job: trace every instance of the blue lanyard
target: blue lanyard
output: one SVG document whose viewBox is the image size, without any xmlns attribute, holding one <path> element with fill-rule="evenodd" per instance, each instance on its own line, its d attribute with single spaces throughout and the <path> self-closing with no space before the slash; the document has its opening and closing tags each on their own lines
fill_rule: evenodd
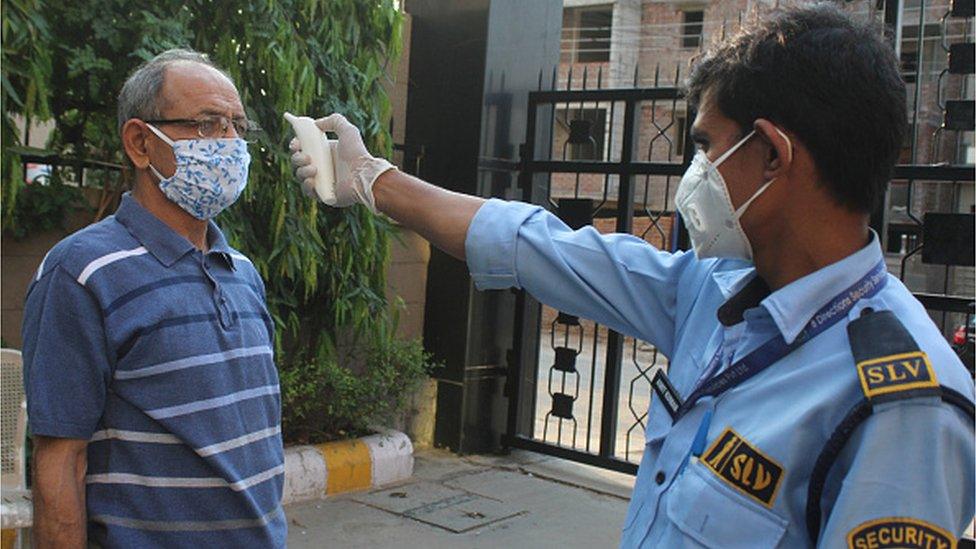
<svg viewBox="0 0 976 549">
<path fill-rule="evenodd" d="M 675 423 L 704 396 L 716 396 L 756 375 L 804 344 L 844 319 L 859 299 L 876 295 L 886 284 L 887 269 L 883 259 L 863 277 L 835 297 L 815 314 L 791 344 L 787 344 L 780 333 L 743 358 L 737 361 L 719 375 L 705 381 L 685 400 L 681 403 L 673 419 Z M 706 372 L 712 371 L 722 359 L 723 353 L 720 347 L 706 369 Z"/>
</svg>

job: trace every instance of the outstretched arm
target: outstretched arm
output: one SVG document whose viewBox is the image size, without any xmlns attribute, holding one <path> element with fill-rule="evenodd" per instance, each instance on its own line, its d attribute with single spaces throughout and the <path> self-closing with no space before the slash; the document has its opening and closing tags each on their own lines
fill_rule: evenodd
<svg viewBox="0 0 976 549">
<path fill-rule="evenodd" d="M 358 129 L 339 113 L 315 121 L 321 130 L 335 133 L 339 139 L 332 143 L 336 174 L 336 206 L 346 206 L 360 202 L 375 212 L 380 211 L 417 233 L 445 252 L 461 260 L 465 259 L 465 237 L 472 219 L 485 200 L 480 198 L 445 190 L 398 171 L 387 160 L 371 156 L 363 142 Z M 316 170 L 307 154 L 302 153 L 298 139 L 291 142 L 292 162 L 306 194 L 313 195 Z"/>
<path fill-rule="evenodd" d="M 435 246 L 456 258 L 466 260 L 465 241 L 468 229 L 474 216 L 485 202 L 483 198 L 458 193 L 440 188 L 396 170 L 389 170 L 382 174 L 377 180 L 373 190 L 378 210 L 388 215 L 406 227 L 416 232 Z"/>
<path fill-rule="evenodd" d="M 649 341 L 668 353 L 672 349 L 675 325 L 675 306 L 685 268 L 692 263 L 693 255 L 661 252 L 639 238 L 627 235 L 602 235 L 590 226 L 575 232 L 555 217 L 537 206 L 483 199 L 446 190 L 400 172 L 384 159 L 372 157 L 363 143 L 358 129 L 337 113 L 316 122 L 321 130 L 337 133 L 339 139 L 332 145 L 336 177 L 334 205 L 340 207 L 360 203 L 377 212 L 381 211 L 416 232 L 447 253 L 467 263 L 478 289 L 523 288 L 538 300 L 561 311 L 594 320 L 621 332 Z M 292 161 L 306 194 L 313 194 L 316 171 L 296 140 L 292 142 Z"/>
</svg>

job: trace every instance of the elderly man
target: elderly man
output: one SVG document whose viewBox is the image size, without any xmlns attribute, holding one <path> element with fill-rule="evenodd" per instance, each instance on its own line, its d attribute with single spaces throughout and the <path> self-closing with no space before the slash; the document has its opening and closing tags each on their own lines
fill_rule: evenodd
<svg viewBox="0 0 976 549">
<path fill-rule="evenodd" d="M 280 504 L 283 482 L 279 384 L 273 358 L 273 324 L 266 309 L 263 282 L 248 259 L 230 247 L 212 218 L 235 201 L 246 184 L 250 158 L 243 134 L 249 127 L 235 84 L 201 54 L 184 50 L 170 50 L 142 65 L 127 79 L 118 99 L 118 119 L 123 145 L 136 173 L 133 191 L 124 196 L 116 214 L 61 241 L 47 254 L 28 290 L 24 324 L 25 381 L 34 447 L 34 527 L 36 547 L 83 547 L 86 542 L 105 547 L 253 547 L 284 546 L 287 527 Z"/>
<path fill-rule="evenodd" d="M 389 215 L 467 263 L 479 289 L 523 288 L 542 302 L 652 343 L 672 359 L 668 374 L 654 379 L 660 392 L 651 405 L 645 450 L 622 534 L 624 547 L 951 547 L 974 515 L 973 382 L 921 305 L 897 279 L 887 274 L 878 235 L 869 230 L 870 212 L 882 198 L 905 132 L 905 90 L 894 54 L 876 30 L 823 3 L 771 13 L 705 55 L 690 75 L 688 100 L 698 107 L 692 133 L 699 150 L 677 189 L 676 206 L 688 226 L 695 252 L 666 253 L 630 235 L 601 235 L 590 226 L 574 232 L 542 207 L 448 192 L 396 171 L 386 161 L 369 157 L 356 129 L 338 114 L 319 121 L 321 129 L 337 132 L 337 204 L 359 202 Z M 299 151 L 293 158 L 307 190 L 316 171 Z"/>
</svg>

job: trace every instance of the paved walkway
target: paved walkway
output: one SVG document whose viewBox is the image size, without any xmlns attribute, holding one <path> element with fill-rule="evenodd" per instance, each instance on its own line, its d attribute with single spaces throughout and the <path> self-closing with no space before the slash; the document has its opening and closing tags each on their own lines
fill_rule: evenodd
<svg viewBox="0 0 976 549">
<path fill-rule="evenodd" d="M 288 546 L 292 549 L 345 547 L 499 548 L 616 547 L 634 477 L 526 452 L 500 457 L 472 456 L 463 458 L 441 450 L 425 450 L 417 453 L 414 477 L 408 482 L 374 491 L 349 494 L 286 507 L 289 524 Z"/>
</svg>

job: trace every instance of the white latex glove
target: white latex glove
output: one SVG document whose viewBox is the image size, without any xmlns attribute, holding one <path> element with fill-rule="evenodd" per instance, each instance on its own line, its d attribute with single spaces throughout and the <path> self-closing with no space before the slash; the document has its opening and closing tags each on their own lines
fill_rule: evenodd
<svg viewBox="0 0 976 549">
<path fill-rule="evenodd" d="M 335 192 L 336 196 L 336 207 L 345 207 L 358 203 L 366 205 L 373 213 L 378 213 L 372 189 L 377 178 L 386 171 L 396 167 L 385 159 L 372 157 L 364 144 L 359 129 L 348 121 L 343 115 L 336 113 L 326 117 L 316 120 L 316 124 L 323 132 L 328 131 L 335 133 L 339 138 L 334 141 L 330 140 L 336 174 Z M 302 152 L 299 140 L 295 138 L 289 143 L 292 152 L 291 163 L 297 177 L 301 182 L 304 193 L 315 198 L 314 179 L 317 170 L 311 163 L 310 157 Z"/>
</svg>

